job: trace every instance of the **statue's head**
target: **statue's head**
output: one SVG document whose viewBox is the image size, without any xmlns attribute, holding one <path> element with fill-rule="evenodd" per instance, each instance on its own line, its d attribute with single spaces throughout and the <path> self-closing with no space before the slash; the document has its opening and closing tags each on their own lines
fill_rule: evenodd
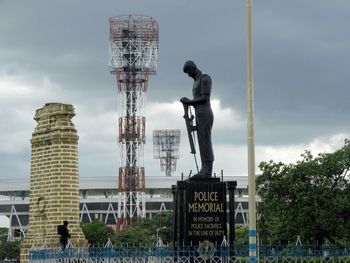
<svg viewBox="0 0 350 263">
<path fill-rule="evenodd" d="M 187 61 L 186 61 L 183 67 L 183 72 L 189 75 L 190 77 L 195 78 L 195 77 L 197 74 L 198 69 L 196 65 L 193 61 L 189 60 Z"/>
<path fill-rule="evenodd" d="M 66 221 L 63 221 L 63 225 L 66 226 L 68 226 L 69 222 L 68 224 L 68 221 L 64 220 Z"/>
</svg>

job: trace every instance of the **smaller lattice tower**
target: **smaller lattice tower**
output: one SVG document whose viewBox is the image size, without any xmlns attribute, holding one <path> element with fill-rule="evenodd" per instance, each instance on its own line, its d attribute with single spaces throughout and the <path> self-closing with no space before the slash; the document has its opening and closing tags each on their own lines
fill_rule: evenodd
<svg viewBox="0 0 350 263">
<path fill-rule="evenodd" d="M 109 22 L 110 27 L 109 46 L 109 69 L 112 75 L 116 74 L 119 98 L 119 131 L 118 138 L 120 151 L 119 172 L 119 185 L 118 190 L 119 194 L 117 230 L 124 228 L 131 222 L 136 219 L 145 218 L 146 214 L 145 207 L 145 171 L 143 163 L 145 136 L 145 126 L 146 120 L 144 112 L 144 107 L 149 75 L 157 74 L 157 58 L 159 31 L 157 22 L 153 17 L 138 15 L 127 15 L 125 16 L 110 17 Z"/>
<path fill-rule="evenodd" d="M 153 130 L 154 159 L 160 159 L 161 171 L 165 171 L 166 176 L 171 176 L 172 172 L 176 171 L 176 167 L 177 159 L 179 159 L 179 154 L 180 134 L 180 130 Z"/>
</svg>

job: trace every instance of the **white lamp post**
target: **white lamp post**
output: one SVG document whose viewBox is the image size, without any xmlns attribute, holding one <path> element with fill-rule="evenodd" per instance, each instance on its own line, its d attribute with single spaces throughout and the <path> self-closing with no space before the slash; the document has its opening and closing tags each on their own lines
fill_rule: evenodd
<svg viewBox="0 0 350 263">
<path fill-rule="evenodd" d="M 246 0 L 246 7 L 247 29 L 247 112 L 248 116 L 247 129 L 248 160 L 248 185 L 249 207 L 249 263 L 255 263 L 257 254 L 256 231 L 256 210 L 255 187 L 255 146 L 254 123 L 254 99 L 253 76 L 253 60 L 252 19 L 252 0 Z"/>
<path fill-rule="evenodd" d="M 159 241 L 159 234 L 158 236 L 159 230 L 168 228 L 166 227 L 160 227 L 162 228 L 158 228 L 156 232 L 157 242 Z"/>
</svg>

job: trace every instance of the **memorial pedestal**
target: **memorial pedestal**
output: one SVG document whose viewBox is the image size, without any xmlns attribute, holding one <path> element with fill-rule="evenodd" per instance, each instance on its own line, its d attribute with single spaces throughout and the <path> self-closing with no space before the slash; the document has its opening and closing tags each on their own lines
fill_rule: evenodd
<svg viewBox="0 0 350 263">
<path fill-rule="evenodd" d="M 199 179 L 191 178 L 185 181 L 178 181 L 176 186 L 173 186 L 174 208 L 174 246 L 185 246 L 189 247 L 207 246 L 216 247 L 221 246 L 224 239 L 229 239 L 230 247 L 233 247 L 234 241 L 234 190 L 237 185 L 235 181 L 229 182 L 223 182 L 218 178 Z M 232 230 L 229 237 L 227 236 L 228 226 Z M 227 193 L 229 197 L 229 201 L 227 201 Z"/>
</svg>

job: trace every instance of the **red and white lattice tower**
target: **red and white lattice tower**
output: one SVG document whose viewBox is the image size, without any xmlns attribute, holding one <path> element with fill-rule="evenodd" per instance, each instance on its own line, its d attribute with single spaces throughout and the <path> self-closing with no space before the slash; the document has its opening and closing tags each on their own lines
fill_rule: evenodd
<svg viewBox="0 0 350 263">
<path fill-rule="evenodd" d="M 140 15 L 127 15 L 109 18 L 110 27 L 109 50 L 109 69 L 112 74 L 116 75 L 119 96 L 119 135 L 118 137 L 120 149 L 119 180 L 119 192 L 118 215 L 117 230 L 122 229 L 135 219 L 145 218 L 145 171 L 143 162 L 145 137 L 145 125 L 146 119 L 144 113 L 144 106 L 149 76 L 157 73 L 157 59 L 159 32 L 157 21 L 152 17 Z"/>
</svg>

